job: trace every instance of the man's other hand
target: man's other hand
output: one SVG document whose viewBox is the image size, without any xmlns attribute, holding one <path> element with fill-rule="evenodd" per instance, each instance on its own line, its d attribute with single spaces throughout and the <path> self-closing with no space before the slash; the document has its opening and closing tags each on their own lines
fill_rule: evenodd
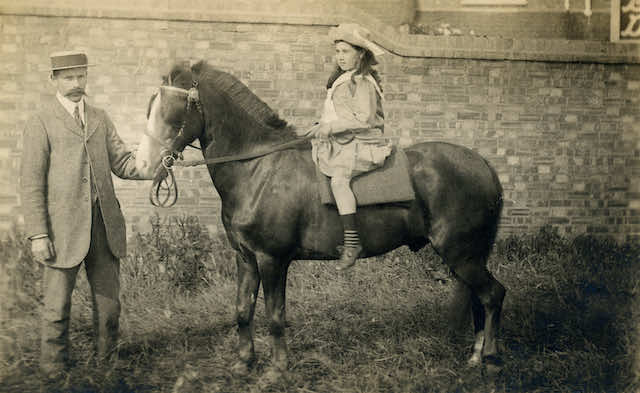
<svg viewBox="0 0 640 393">
<path fill-rule="evenodd" d="M 31 251 L 36 261 L 43 263 L 52 262 L 55 256 L 55 252 L 53 244 L 49 238 L 49 237 L 40 238 L 31 240 Z"/>
</svg>

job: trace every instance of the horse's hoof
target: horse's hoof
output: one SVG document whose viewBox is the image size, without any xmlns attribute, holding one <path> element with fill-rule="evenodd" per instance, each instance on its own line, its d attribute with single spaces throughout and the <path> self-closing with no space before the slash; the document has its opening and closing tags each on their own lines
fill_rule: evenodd
<svg viewBox="0 0 640 393">
<path fill-rule="evenodd" d="M 485 366 L 487 376 L 493 377 L 499 374 L 502 370 L 504 366 L 504 362 L 497 356 L 493 355 L 489 355 L 484 357 L 483 362 Z"/>
<path fill-rule="evenodd" d="M 249 364 L 243 361 L 237 361 L 231 368 L 231 372 L 234 376 L 241 377 L 245 377 L 249 375 L 251 369 Z"/>
</svg>

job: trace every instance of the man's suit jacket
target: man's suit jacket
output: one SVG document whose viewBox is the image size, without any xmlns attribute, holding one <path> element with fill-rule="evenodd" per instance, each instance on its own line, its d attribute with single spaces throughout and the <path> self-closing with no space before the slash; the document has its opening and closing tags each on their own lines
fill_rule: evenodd
<svg viewBox="0 0 640 393">
<path fill-rule="evenodd" d="M 92 205 L 90 176 L 92 175 L 101 209 L 109 246 L 114 256 L 120 258 L 126 255 L 126 230 L 124 218 L 114 191 L 111 172 L 124 179 L 142 179 L 135 167 L 135 159 L 117 133 L 114 126 L 105 111 L 85 103 L 86 134 L 56 98 L 48 106 L 28 120 L 24 133 L 21 169 L 21 193 L 26 235 L 30 237 L 39 234 L 48 234 L 54 245 L 57 257 L 48 266 L 67 268 L 75 266 L 83 261 L 89 249 L 91 230 Z"/>
</svg>

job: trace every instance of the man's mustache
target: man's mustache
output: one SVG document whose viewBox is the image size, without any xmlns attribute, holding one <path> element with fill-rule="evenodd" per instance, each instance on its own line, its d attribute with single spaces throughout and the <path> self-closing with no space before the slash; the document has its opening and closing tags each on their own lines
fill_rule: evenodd
<svg viewBox="0 0 640 393">
<path fill-rule="evenodd" d="M 78 88 L 70 90 L 66 93 L 65 92 L 65 96 L 75 95 L 77 94 L 86 95 L 84 89 Z"/>
</svg>

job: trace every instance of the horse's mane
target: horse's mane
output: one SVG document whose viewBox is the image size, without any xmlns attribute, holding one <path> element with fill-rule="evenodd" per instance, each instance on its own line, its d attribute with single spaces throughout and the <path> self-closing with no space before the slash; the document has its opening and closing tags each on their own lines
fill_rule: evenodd
<svg viewBox="0 0 640 393">
<path fill-rule="evenodd" d="M 199 84 L 211 84 L 224 93 L 238 106 L 247 114 L 260 124 L 265 125 L 277 130 L 291 128 L 285 120 L 279 117 L 279 115 L 257 96 L 245 85 L 233 75 L 210 66 L 206 61 L 202 60 L 192 66 L 190 70 L 183 65 L 179 64 L 174 65 L 169 74 L 165 79 L 165 83 L 186 89 L 190 88 L 193 80 L 197 80 Z"/>
<path fill-rule="evenodd" d="M 216 124 L 210 129 L 214 130 L 223 125 L 228 130 L 233 133 L 233 137 L 227 139 L 226 145 L 219 137 L 211 136 L 217 141 L 216 145 L 229 154 L 233 153 L 248 152 L 267 146 L 274 146 L 297 138 L 294 126 L 290 125 L 256 95 L 235 76 L 210 66 L 206 61 L 200 61 L 189 68 L 183 64 L 176 64 L 165 78 L 164 83 L 185 89 L 190 89 L 193 83 L 197 81 L 201 104 L 210 111 L 220 111 L 213 116 L 205 110 L 205 122 L 212 121 Z M 295 145 L 295 149 L 309 149 L 312 145 L 308 142 Z"/>
</svg>

